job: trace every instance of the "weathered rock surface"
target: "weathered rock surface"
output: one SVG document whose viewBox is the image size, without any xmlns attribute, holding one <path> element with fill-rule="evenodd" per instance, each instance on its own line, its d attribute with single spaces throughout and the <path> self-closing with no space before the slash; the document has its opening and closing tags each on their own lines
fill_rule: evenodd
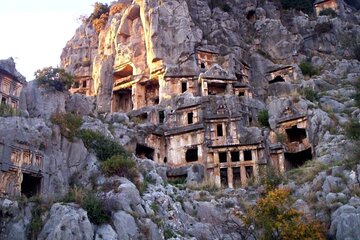
<svg viewBox="0 0 360 240">
<path fill-rule="evenodd" d="M 94 236 L 94 230 L 93 226 L 90 222 L 85 211 L 77 206 L 72 204 L 64 205 L 57 203 L 52 206 L 49 215 L 49 217 L 44 226 L 41 232 L 38 237 L 38 239 L 50 240 L 61 239 L 73 239 L 92 240 Z"/>
</svg>

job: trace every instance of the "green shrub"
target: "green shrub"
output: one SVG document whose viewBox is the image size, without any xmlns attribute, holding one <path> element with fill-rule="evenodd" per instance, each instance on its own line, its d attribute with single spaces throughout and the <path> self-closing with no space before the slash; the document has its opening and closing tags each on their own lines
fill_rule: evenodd
<svg viewBox="0 0 360 240">
<path fill-rule="evenodd" d="M 321 34 L 325 33 L 330 32 L 333 27 L 332 23 L 330 22 L 322 22 L 324 23 L 319 23 L 315 25 L 315 27 L 314 31 L 319 34 Z"/>
<path fill-rule="evenodd" d="M 79 129 L 82 124 L 82 119 L 79 115 L 71 113 L 53 113 L 50 119 L 53 124 L 55 124 L 59 125 L 61 134 L 65 137 L 70 141 L 73 141 L 73 139 L 76 135 L 79 130 Z"/>
<path fill-rule="evenodd" d="M 354 140 L 360 140 L 360 124 L 359 120 L 355 119 L 351 119 L 347 125 L 345 126 L 346 134 L 347 135 L 349 139 Z"/>
<path fill-rule="evenodd" d="M 46 67 L 41 70 L 37 70 L 35 73 L 35 79 L 38 81 L 39 85 L 43 86 L 48 89 L 51 90 L 64 91 L 69 89 L 73 83 L 74 82 L 74 78 L 71 74 L 67 73 L 64 69 L 60 68 Z"/>
<path fill-rule="evenodd" d="M 101 224 L 110 222 L 110 213 L 106 211 L 104 207 L 103 202 L 92 193 L 88 194 L 87 194 L 84 200 L 81 205 L 87 212 L 90 221 L 95 224 L 99 225 Z"/>
<path fill-rule="evenodd" d="M 75 187 L 71 189 L 62 201 L 67 203 L 74 202 L 80 205 L 83 209 L 87 211 L 87 214 L 91 222 L 98 225 L 111 222 L 110 221 L 110 211 L 106 210 L 104 202 L 100 199 L 92 192 L 90 192 L 84 189 L 76 187 Z"/>
<path fill-rule="evenodd" d="M 314 0 L 281 0 L 281 4 L 284 9 L 294 9 L 302 11 L 308 14 L 313 12 L 313 6 Z"/>
<path fill-rule="evenodd" d="M 265 186 L 266 193 L 267 192 L 268 192 L 276 189 L 278 185 L 282 183 L 284 181 L 284 177 L 273 167 L 271 166 L 267 166 L 265 172 L 262 173 L 260 177 L 260 184 L 264 186 Z"/>
<path fill-rule="evenodd" d="M 40 232 L 43 226 L 43 222 L 41 217 L 43 210 L 40 203 L 37 203 L 33 206 L 32 211 L 32 217 L 28 227 L 29 239 L 32 240 L 36 240 L 38 235 Z"/>
<path fill-rule="evenodd" d="M 78 131 L 77 136 L 83 140 L 85 146 L 89 149 L 93 149 L 95 152 L 97 157 L 100 161 L 104 161 L 112 157 L 112 156 L 119 155 L 129 156 L 129 154 L 120 144 L 113 140 L 105 136 L 99 132 L 95 132 L 91 130 L 85 129 Z"/>
<path fill-rule="evenodd" d="M 302 90 L 302 92 L 303 96 L 308 100 L 312 102 L 314 102 L 318 100 L 319 98 L 318 93 L 311 88 L 307 87 Z"/>
<path fill-rule="evenodd" d="M 312 65 L 309 61 L 302 61 L 299 66 L 303 74 L 303 75 L 311 77 L 318 74 L 319 72 L 319 70 Z"/>
<path fill-rule="evenodd" d="M 258 116 L 258 120 L 261 125 L 261 126 L 265 127 L 269 127 L 270 126 L 269 123 L 269 115 L 267 110 L 265 109 L 261 110 L 260 109 Z"/>
<path fill-rule="evenodd" d="M 175 238 L 177 236 L 172 232 L 173 231 L 169 229 L 165 229 L 164 232 L 164 238 L 167 239 Z"/>
<path fill-rule="evenodd" d="M 329 16 L 333 18 L 335 18 L 337 15 L 336 11 L 330 8 L 328 8 L 321 10 L 319 13 L 320 16 Z"/>
<path fill-rule="evenodd" d="M 19 116 L 17 115 L 19 115 L 19 111 L 6 104 L 0 104 L 0 117 Z"/>
<path fill-rule="evenodd" d="M 101 168 L 104 174 L 108 176 L 116 175 L 127 178 L 132 179 L 137 175 L 136 167 L 136 163 L 134 160 L 127 156 L 123 155 L 115 155 L 117 156 L 113 156 L 105 161 L 101 163 Z"/>
</svg>

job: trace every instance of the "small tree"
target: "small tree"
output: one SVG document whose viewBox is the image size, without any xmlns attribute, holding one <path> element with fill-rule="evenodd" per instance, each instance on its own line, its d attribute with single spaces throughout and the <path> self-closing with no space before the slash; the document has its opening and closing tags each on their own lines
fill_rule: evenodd
<svg viewBox="0 0 360 240">
<path fill-rule="evenodd" d="M 319 72 L 319 70 L 312 65 L 309 61 L 302 61 L 299 66 L 303 74 L 303 75 L 311 77 L 318 74 Z"/>
<path fill-rule="evenodd" d="M 259 239 L 279 240 L 282 239 L 316 239 L 321 240 L 325 238 L 323 225 L 319 222 L 314 220 L 295 209 L 291 206 L 293 202 L 290 195 L 290 190 L 286 189 L 276 189 L 267 193 L 265 197 L 259 199 L 256 205 L 248 208 L 246 213 L 241 216 L 240 217 L 245 226 L 250 229 L 254 227 L 260 231 L 254 235 L 259 235 Z"/>
<path fill-rule="evenodd" d="M 269 115 L 267 110 L 265 109 L 261 110 L 260 109 L 258 116 L 258 120 L 261 125 L 261 126 L 265 127 L 269 127 L 270 126 L 269 123 Z"/>
<path fill-rule="evenodd" d="M 41 70 L 37 70 L 35 73 L 35 78 L 38 82 L 38 83 L 46 88 L 51 90 L 64 91 L 69 89 L 73 83 L 74 81 L 74 77 L 63 69 L 61 68 L 46 67 Z"/>
</svg>

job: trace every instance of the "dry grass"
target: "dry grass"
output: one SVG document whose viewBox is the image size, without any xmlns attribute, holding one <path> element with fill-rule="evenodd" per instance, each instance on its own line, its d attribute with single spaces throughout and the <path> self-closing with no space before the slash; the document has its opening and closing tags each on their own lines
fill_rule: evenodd
<svg viewBox="0 0 360 240">
<path fill-rule="evenodd" d="M 213 193 L 218 191 L 219 189 L 220 188 L 216 186 L 215 183 L 207 180 L 202 181 L 204 182 L 198 183 L 190 183 L 186 185 L 187 187 L 188 188 L 192 190 L 203 191 L 207 191 Z"/>
<path fill-rule="evenodd" d="M 301 167 L 288 171 L 286 175 L 287 179 L 295 181 L 295 183 L 300 184 L 302 184 L 306 182 L 312 181 L 319 172 L 323 171 L 328 169 L 328 166 L 322 163 L 315 160 L 312 160 L 307 162 Z"/>
</svg>

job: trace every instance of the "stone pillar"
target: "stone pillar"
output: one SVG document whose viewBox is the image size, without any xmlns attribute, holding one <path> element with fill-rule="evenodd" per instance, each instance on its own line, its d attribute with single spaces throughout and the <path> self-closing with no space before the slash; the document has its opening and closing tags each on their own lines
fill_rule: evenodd
<svg viewBox="0 0 360 240">
<path fill-rule="evenodd" d="M 281 173 L 285 172 L 285 160 L 284 153 L 282 152 L 280 153 L 278 153 L 279 169 Z"/>
<path fill-rule="evenodd" d="M 132 87 L 133 97 L 132 95 L 133 105 L 133 109 L 135 110 L 143 107 L 146 105 L 145 96 L 145 86 L 144 86 L 139 83 L 135 83 Z"/>
<path fill-rule="evenodd" d="M 242 186 L 246 186 L 247 184 L 247 180 L 245 166 L 241 166 L 240 168 L 241 178 L 241 184 Z"/>
<path fill-rule="evenodd" d="M 230 188 L 234 188 L 233 177 L 233 173 L 232 168 L 230 165 L 227 169 L 228 181 L 228 187 Z"/>
<path fill-rule="evenodd" d="M 202 79 L 201 80 L 201 96 L 208 96 L 208 83 Z"/>
<path fill-rule="evenodd" d="M 233 95 L 234 94 L 233 89 L 233 87 L 231 83 L 227 83 L 226 88 L 226 93 L 225 94 Z"/>
</svg>

